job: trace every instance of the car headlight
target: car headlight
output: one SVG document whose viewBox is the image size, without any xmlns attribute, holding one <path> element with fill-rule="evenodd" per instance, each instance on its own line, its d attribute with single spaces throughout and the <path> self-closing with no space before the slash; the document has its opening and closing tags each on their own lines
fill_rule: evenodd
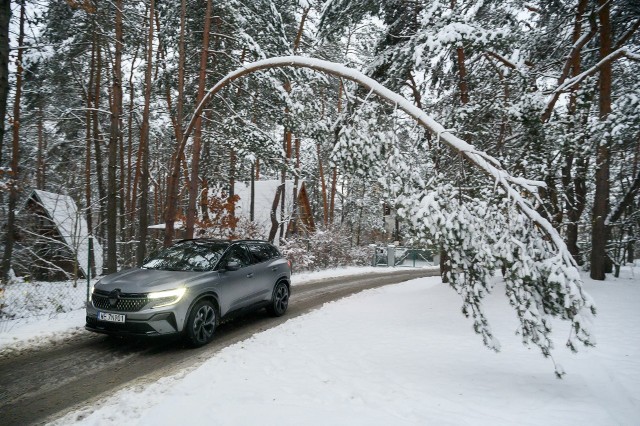
<svg viewBox="0 0 640 426">
<path fill-rule="evenodd" d="M 89 292 L 89 296 L 90 298 L 93 294 L 95 290 L 96 285 L 101 282 L 100 281 L 100 280 L 96 281 L 92 281 L 90 284 Z"/>
<path fill-rule="evenodd" d="M 168 306 L 176 303 L 181 300 L 187 289 L 183 287 L 171 290 L 156 292 L 149 293 L 147 297 L 150 299 L 151 304 L 150 308 L 154 308 Z"/>
</svg>

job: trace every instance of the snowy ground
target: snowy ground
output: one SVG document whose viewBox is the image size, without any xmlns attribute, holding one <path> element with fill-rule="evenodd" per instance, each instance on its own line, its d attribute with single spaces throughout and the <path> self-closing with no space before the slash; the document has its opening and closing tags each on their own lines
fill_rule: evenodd
<svg viewBox="0 0 640 426">
<path fill-rule="evenodd" d="M 460 314 L 460 298 L 437 278 L 426 278 L 364 292 L 336 302 L 220 351 L 196 370 L 163 379 L 149 386 L 124 389 L 101 404 L 68 415 L 56 423 L 165 425 L 181 423 L 200 424 L 324 425 L 329 424 L 369 425 L 638 425 L 640 416 L 640 268 L 634 280 L 629 270 L 626 277 L 599 282 L 586 280 L 585 286 L 597 302 L 599 311 L 595 328 L 599 339 L 598 347 L 572 354 L 561 345 L 568 332 L 566 324 L 556 324 L 557 348 L 554 359 L 563 365 L 568 374 L 561 380 L 555 378 L 552 362 L 535 351 L 524 348 L 513 333 L 517 323 L 499 284 L 488 301 L 486 309 L 503 349 L 499 354 L 488 351 L 472 331 L 470 322 Z"/>
</svg>

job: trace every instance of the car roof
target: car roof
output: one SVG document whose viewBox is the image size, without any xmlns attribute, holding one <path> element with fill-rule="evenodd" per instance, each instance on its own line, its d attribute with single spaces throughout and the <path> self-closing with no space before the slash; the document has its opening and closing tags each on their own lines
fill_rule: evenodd
<svg viewBox="0 0 640 426">
<path fill-rule="evenodd" d="M 192 239 L 184 239 L 174 242 L 176 243 L 180 243 L 192 241 L 197 242 L 223 243 L 227 244 L 242 243 L 253 243 L 272 244 L 267 241 L 263 240 L 251 239 L 244 239 L 232 240 L 226 239 L 204 238 L 194 238 Z"/>
</svg>

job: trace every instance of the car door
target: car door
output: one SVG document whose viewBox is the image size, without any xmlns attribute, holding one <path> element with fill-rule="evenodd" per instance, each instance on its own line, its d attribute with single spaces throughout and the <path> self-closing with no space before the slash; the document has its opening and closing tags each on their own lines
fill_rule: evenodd
<svg viewBox="0 0 640 426">
<path fill-rule="evenodd" d="M 251 257 L 246 247 L 241 244 L 233 244 L 227 251 L 223 257 L 218 267 L 220 283 L 219 286 L 219 296 L 222 305 L 226 306 L 226 310 L 223 306 L 221 314 L 240 309 L 250 306 L 259 300 L 260 287 L 256 279 L 256 266 L 252 261 Z M 240 267 L 236 270 L 230 270 L 226 267 L 231 262 L 236 262 Z"/>
<path fill-rule="evenodd" d="M 247 245 L 256 266 L 256 272 L 259 276 L 259 285 L 262 291 L 262 300 L 269 300 L 272 295 L 273 288 L 278 279 L 281 275 L 280 266 L 277 261 L 279 259 L 274 259 L 274 254 L 271 249 L 271 246 L 265 243 L 248 243 Z"/>
</svg>

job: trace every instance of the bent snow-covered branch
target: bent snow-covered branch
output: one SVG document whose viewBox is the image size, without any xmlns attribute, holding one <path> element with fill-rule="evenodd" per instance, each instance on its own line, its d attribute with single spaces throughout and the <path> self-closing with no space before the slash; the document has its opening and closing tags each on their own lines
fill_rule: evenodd
<svg viewBox="0 0 640 426">
<path fill-rule="evenodd" d="M 243 76 L 262 70 L 286 67 L 303 67 L 353 81 L 404 112 L 433 134 L 442 142 L 492 179 L 503 190 L 502 201 L 495 206 L 478 200 L 477 206 L 462 206 L 457 210 L 445 201 L 456 189 L 440 187 L 430 190 L 421 184 L 409 189 L 412 193 L 406 200 L 406 206 L 414 220 L 418 218 L 420 226 L 438 239 L 444 248 L 453 254 L 450 265 L 456 274 L 448 273 L 452 287 L 464 298 L 463 312 L 468 316 L 473 316 L 475 331 L 482 335 L 486 346 L 498 350 L 499 344 L 493 335 L 482 306 L 482 297 L 491 290 L 490 277 L 500 262 L 506 267 L 505 281 L 507 294 L 522 324 L 518 330 L 525 345 L 532 343 L 539 347 L 544 356 L 549 356 L 552 348 L 550 317 L 558 317 L 571 321 L 571 331 L 567 346 L 576 351 L 576 339 L 587 346 L 594 345 L 590 326 L 595 310 L 592 300 L 583 290 L 576 263 L 562 238 L 549 222 L 539 214 L 523 195 L 523 191 L 535 196 L 536 190 L 545 183 L 511 176 L 497 160 L 454 135 L 452 129 L 447 129 L 408 100 L 361 73 L 337 63 L 305 57 L 289 56 L 268 59 L 250 63 L 228 74 L 207 92 L 197 107 L 183 135 L 177 155 L 181 155 L 198 118 L 206 106 L 221 89 Z M 477 232 L 485 221 L 487 213 L 494 216 L 495 231 Z M 556 364 L 556 374 L 563 375 L 562 368 Z M 495 237 L 503 234 L 512 235 L 507 239 Z M 492 240 L 490 247 L 485 241 Z"/>
</svg>

